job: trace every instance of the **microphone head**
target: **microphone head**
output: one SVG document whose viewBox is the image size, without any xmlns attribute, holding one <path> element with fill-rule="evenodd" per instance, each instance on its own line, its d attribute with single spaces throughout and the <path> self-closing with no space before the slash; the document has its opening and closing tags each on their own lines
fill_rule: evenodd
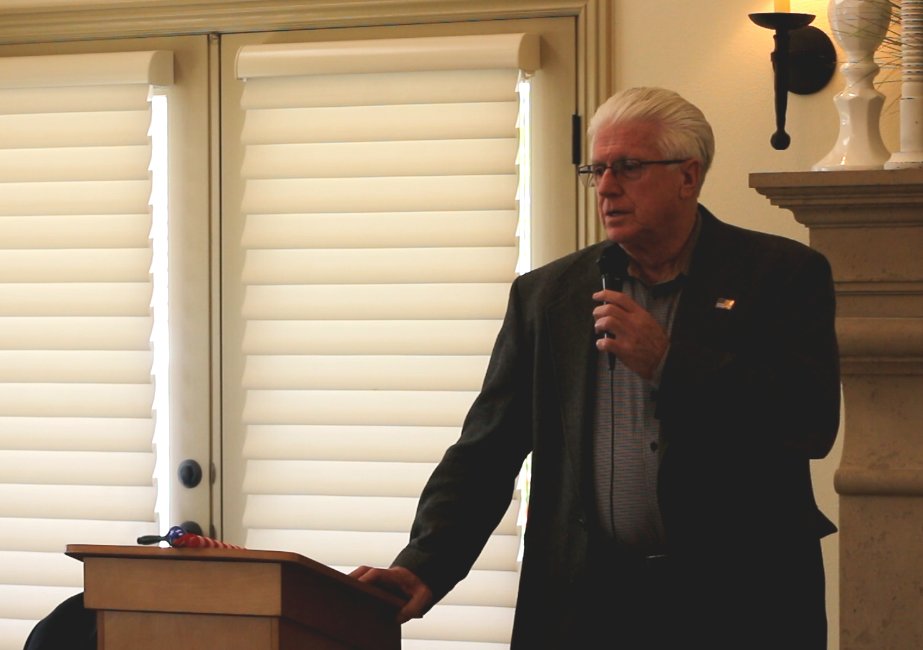
<svg viewBox="0 0 923 650">
<path fill-rule="evenodd" d="M 629 262 L 628 254 L 618 245 L 614 243 L 604 248 L 597 262 L 600 273 L 603 277 L 607 277 L 621 281 L 627 274 L 627 269 Z"/>
<path fill-rule="evenodd" d="M 627 269 L 629 261 L 628 255 L 619 245 L 612 243 L 604 248 L 597 262 L 601 277 L 602 290 L 622 291 L 624 279 L 627 275 Z M 615 356 L 611 351 L 608 355 L 608 367 L 611 372 L 615 365 Z M 613 335 L 604 331 L 604 337 L 609 338 Z"/>
</svg>

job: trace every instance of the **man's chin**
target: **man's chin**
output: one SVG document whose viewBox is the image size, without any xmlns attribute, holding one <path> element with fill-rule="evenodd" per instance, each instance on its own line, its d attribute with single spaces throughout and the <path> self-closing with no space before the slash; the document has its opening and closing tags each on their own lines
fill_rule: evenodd
<svg viewBox="0 0 923 650">
<path fill-rule="evenodd" d="M 606 238 L 610 241 L 621 244 L 626 242 L 626 240 L 630 238 L 630 229 L 621 224 L 614 224 L 608 221 L 603 223 L 604 230 L 606 234 Z"/>
</svg>

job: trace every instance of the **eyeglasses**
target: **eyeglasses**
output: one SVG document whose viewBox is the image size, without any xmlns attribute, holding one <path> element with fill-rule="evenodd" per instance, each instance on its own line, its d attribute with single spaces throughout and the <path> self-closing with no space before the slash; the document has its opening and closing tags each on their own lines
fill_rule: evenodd
<svg viewBox="0 0 923 650">
<path fill-rule="evenodd" d="M 635 180 L 641 177 L 646 166 L 651 165 L 666 165 L 684 163 L 687 159 L 655 160 L 620 159 L 607 163 L 595 163 L 578 166 L 577 173 L 586 187 L 594 187 L 600 182 L 606 171 L 610 170 L 619 180 Z"/>
</svg>

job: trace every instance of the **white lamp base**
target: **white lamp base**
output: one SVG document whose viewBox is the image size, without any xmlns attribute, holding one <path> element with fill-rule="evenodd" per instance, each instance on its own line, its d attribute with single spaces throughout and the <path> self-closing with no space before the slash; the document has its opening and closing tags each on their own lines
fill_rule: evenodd
<svg viewBox="0 0 923 650">
<path fill-rule="evenodd" d="M 839 111 L 840 121 L 840 131 L 833 149 L 811 168 L 816 171 L 858 170 L 881 169 L 890 155 L 882 140 L 879 127 L 880 117 L 884 103 L 884 96 L 870 86 L 862 87 L 856 86 L 848 88 L 834 98 L 834 103 Z"/>
<path fill-rule="evenodd" d="M 846 62 L 840 67 L 846 82 L 844 90 L 835 97 L 834 101 L 839 113 L 839 133 L 833 149 L 811 169 L 821 171 L 882 169 L 890 154 L 882 140 L 879 123 L 885 97 L 874 88 L 874 80 L 880 69 L 874 58 L 874 53 L 883 41 L 890 23 L 891 5 L 889 0 L 829 0 L 828 13 L 834 38 L 840 43 L 846 55 Z"/>
<path fill-rule="evenodd" d="M 900 151 L 893 154 L 885 165 L 885 169 L 923 168 L 923 0 L 904 0 L 901 6 L 903 31 L 902 36 L 902 96 L 900 102 Z"/>
</svg>

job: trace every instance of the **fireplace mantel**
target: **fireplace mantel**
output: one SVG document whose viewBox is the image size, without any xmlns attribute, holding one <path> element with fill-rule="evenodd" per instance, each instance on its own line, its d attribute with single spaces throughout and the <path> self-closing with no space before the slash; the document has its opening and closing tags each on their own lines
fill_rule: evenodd
<svg viewBox="0 0 923 650">
<path fill-rule="evenodd" d="M 845 413 L 843 455 L 834 482 L 840 498 L 840 647 L 844 650 L 880 650 L 884 648 L 923 648 L 923 403 L 923 169 L 857 171 L 751 173 L 750 185 L 779 207 L 790 210 L 797 221 L 810 229 L 810 245 L 826 255 L 832 266 L 837 295 L 837 330 L 840 346 Z"/>
</svg>

